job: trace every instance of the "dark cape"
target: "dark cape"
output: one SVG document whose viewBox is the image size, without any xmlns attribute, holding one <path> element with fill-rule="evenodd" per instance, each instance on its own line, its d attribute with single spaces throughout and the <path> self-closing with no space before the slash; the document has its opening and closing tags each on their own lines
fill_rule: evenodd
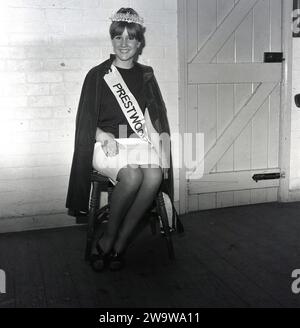
<svg viewBox="0 0 300 328">
<path fill-rule="evenodd" d="M 84 81 L 82 89 L 76 118 L 75 145 L 67 195 L 66 206 L 69 210 L 69 214 L 75 216 L 79 211 L 88 212 L 91 183 L 90 179 L 92 170 L 92 163 L 98 117 L 99 113 L 101 92 L 104 81 L 103 76 L 107 73 L 115 58 L 115 55 L 111 55 L 109 59 L 89 71 Z M 141 69 L 143 73 L 143 91 L 145 95 L 146 103 L 152 123 L 159 134 L 167 132 L 170 136 L 170 131 L 167 117 L 166 108 L 152 68 L 138 63 L 136 63 Z M 162 190 L 167 193 L 173 202 L 173 174 L 171 154 L 170 155 L 170 165 L 167 176 L 162 186 Z"/>
</svg>

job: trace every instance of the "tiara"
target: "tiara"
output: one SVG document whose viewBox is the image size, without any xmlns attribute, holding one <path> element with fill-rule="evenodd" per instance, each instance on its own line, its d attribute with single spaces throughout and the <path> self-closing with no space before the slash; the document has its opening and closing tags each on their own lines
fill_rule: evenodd
<svg viewBox="0 0 300 328">
<path fill-rule="evenodd" d="M 134 23 L 138 24 L 142 26 L 143 26 L 144 22 L 144 19 L 141 17 L 135 14 L 126 13 L 116 13 L 110 17 L 110 20 L 113 22 L 117 22 L 122 21 L 120 22 Z"/>
</svg>

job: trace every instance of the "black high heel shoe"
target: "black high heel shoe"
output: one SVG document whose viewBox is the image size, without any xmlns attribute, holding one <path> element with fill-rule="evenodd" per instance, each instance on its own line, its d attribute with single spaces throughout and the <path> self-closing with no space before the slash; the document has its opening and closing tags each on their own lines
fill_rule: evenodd
<svg viewBox="0 0 300 328">
<path fill-rule="evenodd" d="M 96 249 L 98 253 L 99 254 L 92 254 L 90 258 L 90 264 L 92 268 L 95 272 L 101 272 L 106 266 L 108 262 L 108 254 L 105 254 L 100 245 L 99 242 L 102 236 L 101 236 L 98 241 L 96 245 Z"/>
<path fill-rule="evenodd" d="M 109 269 L 112 271 L 116 271 L 121 270 L 124 266 L 125 263 L 123 254 L 116 252 L 112 252 L 109 259 Z"/>
</svg>

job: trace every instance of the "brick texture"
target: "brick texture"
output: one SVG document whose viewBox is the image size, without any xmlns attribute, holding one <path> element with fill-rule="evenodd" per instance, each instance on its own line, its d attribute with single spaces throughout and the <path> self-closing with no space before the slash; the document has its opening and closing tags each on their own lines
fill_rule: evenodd
<svg viewBox="0 0 300 328">
<path fill-rule="evenodd" d="M 0 7 L 0 109 L 1 113 L 0 130 L 0 218 L 21 217 L 49 214 L 65 213 L 65 200 L 73 149 L 75 119 L 80 92 L 84 77 L 90 68 L 106 59 L 112 51 L 108 31 L 110 21 L 109 16 L 121 7 L 132 6 L 144 17 L 146 24 L 146 47 L 139 62 L 153 66 L 168 108 L 172 130 L 178 131 L 178 74 L 177 51 L 177 0 L 136 0 L 11 0 L 1 2 Z"/>
</svg>

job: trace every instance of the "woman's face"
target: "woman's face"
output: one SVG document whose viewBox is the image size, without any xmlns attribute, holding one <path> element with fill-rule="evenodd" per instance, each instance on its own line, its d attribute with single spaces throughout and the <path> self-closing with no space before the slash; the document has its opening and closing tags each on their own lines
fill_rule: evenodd
<svg viewBox="0 0 300 328">
<path fill-rule="evenodd" d="M 131 39 L 128 34 L 126 27 L 122 35 L 115 36 L 112 40 L 112 42 L 113 48 L 117 58 L 118 59 L 124 62 L 125 61 L 132 61 L 140 45 L 140 42 L 135 39 Z"/>
</svg>

